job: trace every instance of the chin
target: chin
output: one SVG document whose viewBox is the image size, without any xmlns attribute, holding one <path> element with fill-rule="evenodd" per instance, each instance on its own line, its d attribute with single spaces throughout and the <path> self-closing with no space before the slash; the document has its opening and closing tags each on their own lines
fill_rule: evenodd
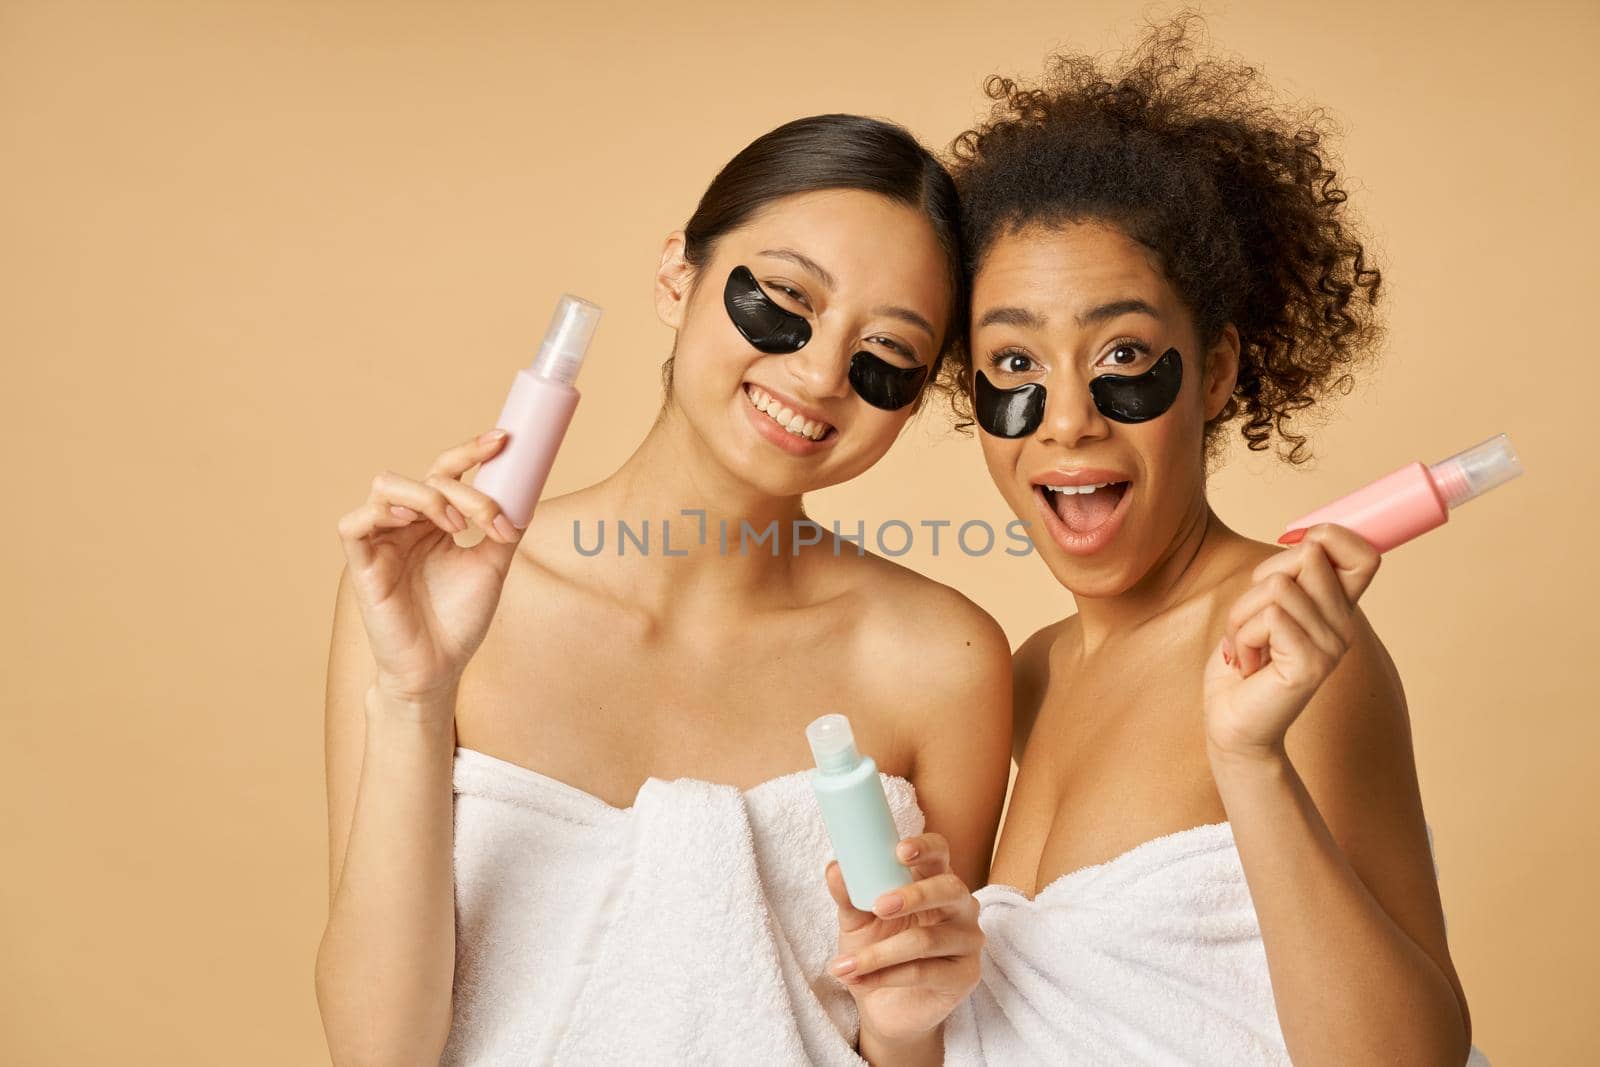
<svg viewBox="0 0 1600 1067">
<path fill-rule="evenodd" d="M 1076 597 L 1100 599 L 1118 596 L 1126 592 L 1136 584 L 1140 576 L 1131 562 L 1102 559 L 1089 562 L 1054 551 L 1040 551 L 1046 565 L 1059 583 Z"/>
</svg>

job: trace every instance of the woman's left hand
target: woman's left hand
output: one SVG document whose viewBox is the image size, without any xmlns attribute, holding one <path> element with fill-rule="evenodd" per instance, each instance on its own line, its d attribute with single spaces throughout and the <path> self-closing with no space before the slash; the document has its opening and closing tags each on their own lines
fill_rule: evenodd
<svg viewBox="0 0 1600 1067">
<path fill-rule="evenodd" d="M 916 881 L 878 897 L 871 912 L 858 909 L 850 903 L 837 861 L 829 862 L 825 878 L 839 910 L 839 952 L 830 971 L 848 987 L 858 1006 L 864 1042 L 868 1034 L 884 1042 L 911 1042 L 931 1035 L 977 984 L 984 936 L 978 924 L 979 902 L 951 869 L 948 843 L 940 834 L 930 833 L 901 840 L 896 856 L 911 869 Z"/>
<path fill-rule="evenodd" d="M 1331 523 L 1309 527 L 1300 543 L 1262 562 L 1251 575 L 1254 583 L 1235 603 L 1228 616 L 1225 634 L 1209 659 L 1203 682 L 1208 748 L 1214 755 L 1250 757 L 1281 754 L 1286 732 L 1345 654 L 1356 633 L 1355 605 L 1377 571 L 1382 556 L 1354 531 Z"/>
</svg>

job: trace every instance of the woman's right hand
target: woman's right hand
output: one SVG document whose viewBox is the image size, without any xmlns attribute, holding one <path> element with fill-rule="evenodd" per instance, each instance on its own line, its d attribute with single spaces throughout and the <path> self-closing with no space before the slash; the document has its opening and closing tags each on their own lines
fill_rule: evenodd
<svg viewBox="0 0 1600 1067">
<path fill-rule="evenodd" d="M 386 469 L 374 478 L 367 502 L 340 518 L 338 527 L 377 672 L 376 685 L 386 696 L 410 702 L 429 702 L 451 691 L 488 631 L 521 533 L 489 496 L 459 481 L 467 470 L 499 453 L 507 438 L 502 431 L 492 430 L 442 452 L 420 482 Z M 456 545 L 453 534 L 467 528 L 468 517 L 487 534 L 470 549 Z"/>
<path fill-rule="evenodd" d="M 921 1062 L 931 1045 L 943 1048 L 940 1030 L 946 1017 L 978 985 L 985 935 L 979 923 L 979 902 L 950 867 L 949 845 L 944 836 L 932 832 L 900 841 L 895 858 L 908 865 L 916 881 L 880 895 L 872 911 L 861 911 L 852 905 L 836 859 L 825 868 L 825 880 L 839 910 L 839 953 L 829 971 L 844 983 L 857 1003 L 861 1027 L 860 1052 L 871 1062 Z"/>
</svg>

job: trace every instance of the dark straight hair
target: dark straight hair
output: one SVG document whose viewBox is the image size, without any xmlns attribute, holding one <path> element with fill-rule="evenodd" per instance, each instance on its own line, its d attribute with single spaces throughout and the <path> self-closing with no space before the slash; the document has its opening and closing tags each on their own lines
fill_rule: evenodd
<svg viewBox="0 0 1600 1067">
<path fill-rule="evenodd" d="M 875 193 L 923 212 L 946 256 L 952 299 L 941 348 L 928 375 L 935 381 L 945 353 L 964 334 L 967 298 L 961 259 L 958 199 L 953 181 L 943 165 L 904 127 L 887 121 L 849 114 L 826 114 L 792 120 L 762 135 L 736 154 L 712 180 L 685 227 L 685 260 L 698 269 L 710 259 L 717 239 L 741 226 L 764 207 L 791 195 L 833 189 L 854 189 Z M 662 368 L 663 383 L 670 394 L 673 360 L 670 356 Z"/>
</svg>

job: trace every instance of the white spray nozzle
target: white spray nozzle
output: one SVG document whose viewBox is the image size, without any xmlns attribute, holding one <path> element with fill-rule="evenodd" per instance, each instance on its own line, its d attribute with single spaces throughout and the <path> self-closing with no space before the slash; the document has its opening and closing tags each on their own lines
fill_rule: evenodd
<svg viewBox="0 0 1600 1067">
<path fill-rule="evenodd" d="M 854 742 L 852 729 L 846 716 L 838 713 L 830 713 L 813 720 L 806 728 L 806 733 L 817 767 L 825 773 L 837 773 L 848 772 L 861 761 Z"/>
<path fill-rule="evenodd" d="M 599 306 L 571 294 L 564 294 L 559 300 L 539 352 L 532 365 L 533 372 L 539 376 L 569 384 L 574 382 L 603 310 Z"/>
<path fill-rule="evenodd" d="M 1522 474 L 1523 468 L 1506 435 L 1502 433 L 1431 466 L 1430 471 L 1444 496 L 1447 504 L 1452 509 Z"/>
</svg>

